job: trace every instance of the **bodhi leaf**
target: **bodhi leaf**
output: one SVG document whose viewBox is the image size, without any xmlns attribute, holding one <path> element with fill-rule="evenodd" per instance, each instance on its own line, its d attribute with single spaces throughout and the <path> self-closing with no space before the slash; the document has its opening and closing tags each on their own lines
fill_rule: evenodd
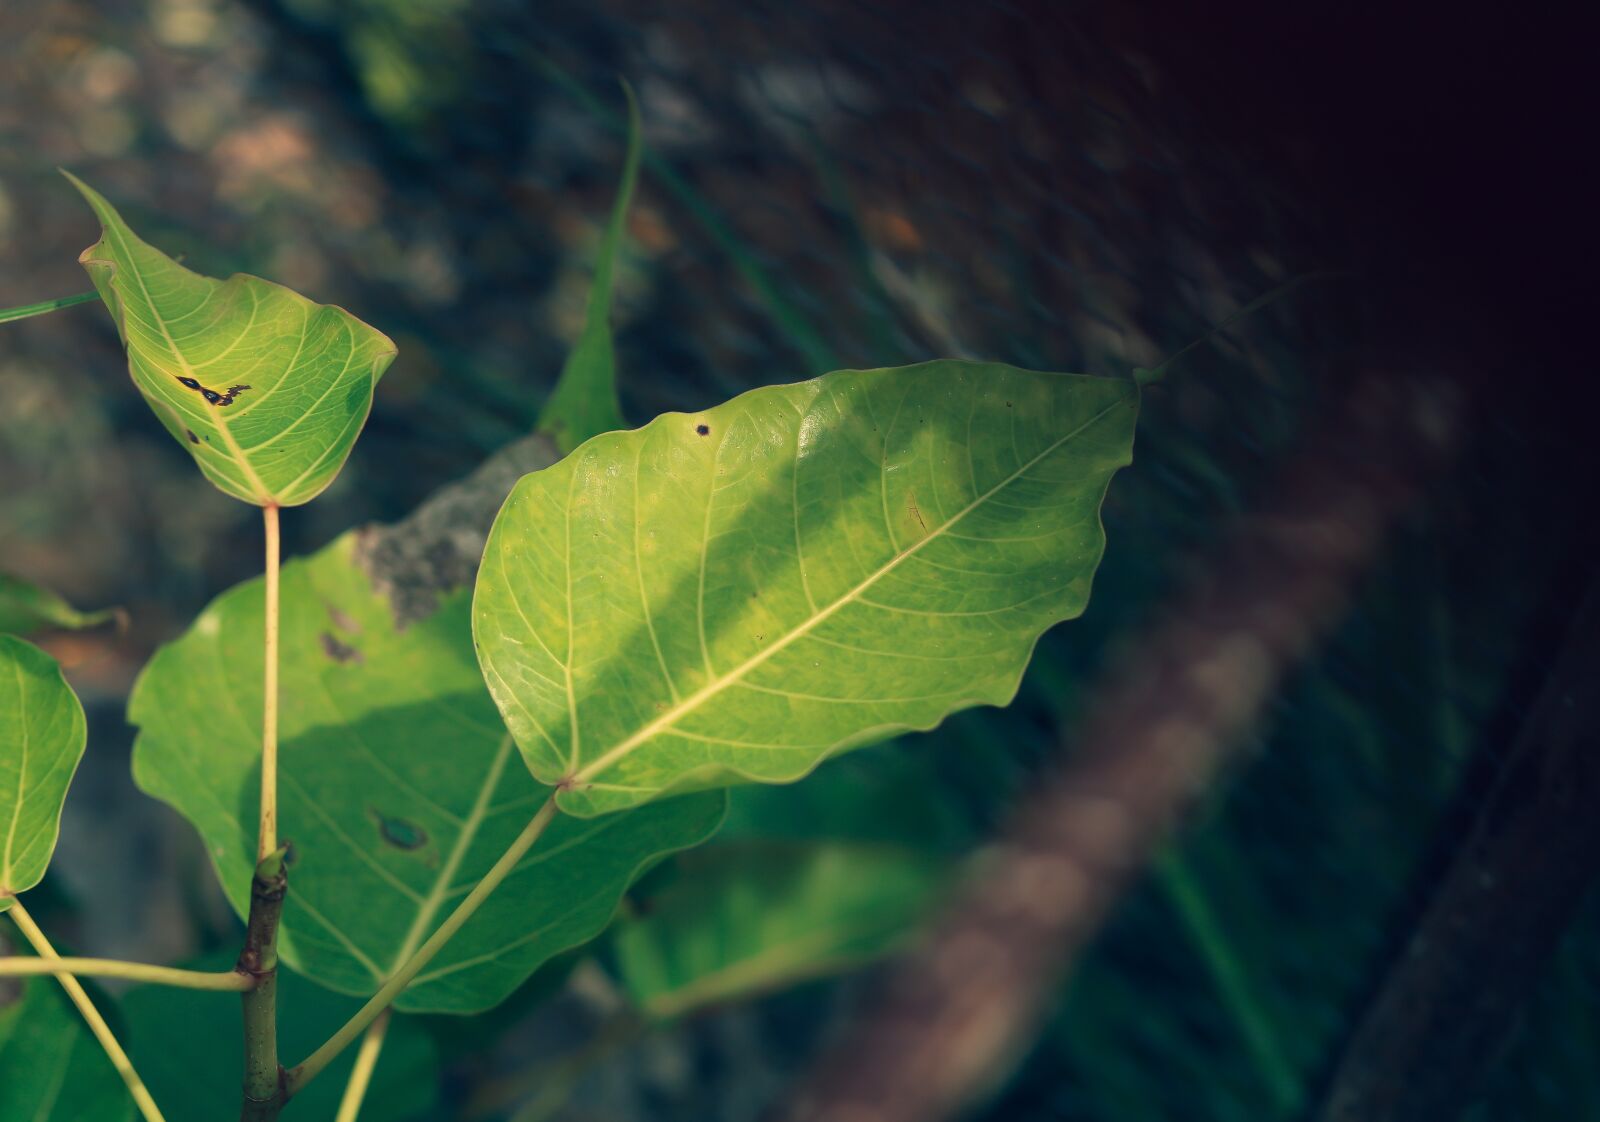
<svg viewBox="0 0 1600 1122">
<path fill-rule="evenodd" d="M 65 681 L 55 660 L 34 646 L 12 636 L 0 635 L 0 912 L 9 906 L 9 898 L 40 883 L 55 847 L 64 799 L 86 745 L 86 719 L 77 697 Z"/>
<path fill-rule="evenodd" d="M 50 590 L 0 572 L 0 633 L 25 634 L 48 628 L 75 630 L 90 628 L 121 618 L 121 612 L 115 608 L 89 612 L 79 611 L 59 595 Z"/>
<path fill-rule="evenodd" d="M 124 995 L 120 1004 L 130 1030 L 130 1057 L 169 1122 L 213 1122 L 238 1115 L 242 1068 L 237 1001 L 219 1000 L 215 993 L 142 985 Z M 400 1016 L 390 1025 L 359 1114 L 362 1122 L 394 1122 L 428 1116 L 438 1089 L 438 1061 L 433 1042 L 417 1018 Z M 306 1056 L 325 1040 L 331 1028 L 345 1022 L 362 1005 L 359 1000 L 332 993 L 290 972 L 279 972 L 276 1022 L 280 1055 Z M 289 1119 L 333 1120 L 356 1056 L 352 1048 L 334 1059 L 326 1072 L 295 1095 L 293 1107 L 285 1113 Z M 189 965 L 206 972 L 231 970 L 235 955 L 223 953 Z"/>
<path fill-rule="evenodd" d="M 687 855 L 679 877 L 658 894 L 641 902 L 640 917 L 623 921 L 609 938 L 620 979 L 631 1000 L 651 1017 L 670 1018 L 709 1004 L 747 997 L 858 966 L 893 949 L 925 911 L 947 873 L 947 863 L 907 847 L 838 842 L 758 843 L 748 841 Z"/>
<path fill-rule="evenodd" d="M 49 1122 L 54 1119 L 120 1122 L 133 1116 L 133 1103 L 119 1075 L 56 980 L 48 976 L 7 980 L 0 987 L 0 1119 L 22 1122 Z"/>
<path fill-rule="evenodd" d="M 356 533 L 282 570 L 279 798 L 282 835 L 294 842 L 280 944 L 285 961 L 315 981 L 344 993 L 369 994 L 440 924 L 520 832 L 549 795 L 521 767 L 472 657 L 466 590 L 446 598 L 432 615 L 397 630 L 389 606 L 354 560 Z M 141 788 L 176 807 L 199 828 L 234 908 L 246 914 L 256 832 L 263 589 L 258 579 L 226 592 L 205 610 L 185 636 L 158 652 L 134 688 L 129 719 L 139 728 L 133 773 Z M 702 841 L 720 822 L 724 799 L 715 795 L 665 802 L 645 813 L 591 823 L 558 816 L 531 852 L 396 1002 L 402 1010 L 474 1012 L 496 1004 L 547 959 L 596 935 L 609 921 L 626 886 L 661 855 Z"/>
<path fill-rule="evenodd" d="M 1129 462 L 1139 394 L 1132 381 L 1026 371 L 998 364 L 940 361 L 905 368 L 838 372 L 805 383 L 755 390 L 702 414 L 665 414 L 638 431 L 600 435 L 555 466 L 521 479 L 493 526 L 477 581 L 473 625 L 485 678 L 535 778 L 559 787 L 558 804 L 576 815 L 598 815 L 680 791 L 742 781 L 787 782 L 831 755 L 904 729 L 927 729 L 960 707 L 1009 702 L 1040 632 L 1083 611 L 1104 543 L 1098 510 L 1113 472 Z"/>
<path fill-rule="evenodd" d="M 641 129 L 637 104 L 630 86 L 624 83 L 628 104 L 628 140 L 622 179 L 599 253 L 590 290 L 584 327 L 566 362 L 556 386 L 540 415 L 539 429 L 552 435 L 562 453 L 568 453 L 591 436 L 625 427 L 616 389 L 614 344 L 610 324 L 613 274 L 628 210 L 636 183 L 641 151 Z"/>
<path fill-rule="evenodd" d="M 168 430 L 193 457 L 205 476 L 224 493 L 256 505 L 294 506 L 307 502 L 326 488 L 340 470 L 368 414 L 376 382 L 395 357 L 396 347 L 386 336 L 340 308 L 318 304 L 278 284 L 240 273 L 223 282 L 194 273 L 136 237 L 103 196 L 68 174 L 99 217 L 104 234 L 79 257 L 112 316 L 127 351 L 132 379 Z"/>
</svg>

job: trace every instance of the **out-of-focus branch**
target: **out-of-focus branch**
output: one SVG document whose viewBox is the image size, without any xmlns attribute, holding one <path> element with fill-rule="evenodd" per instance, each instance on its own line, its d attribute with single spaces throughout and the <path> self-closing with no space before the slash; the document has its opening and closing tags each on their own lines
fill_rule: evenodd
<svg viewBox="0 0 1600 1122">
<path fill-rule="evenodd" d="M 1321 1122 L 1383 1122 L 1454 1118 L 1469 1103 L 1479 1074 L 1493 1062 L 1514 1026 L 1517 1014 L 1587 889 L 1600 873 L 1600 648 L 1600 583 L 1597 579 L 1574 616 L 1565 643 L 1473 823 L 1340 1057 L 1318 1113 Z"/>
<path fill-rule="evenodd" d="M 1238 749 L 1240 732 L 1259 712 L 1283 676 L 1340 614 L 1355 583 L 1377 554 L 1386 528 L 1408 507 L 1455 442 L 1460 423 L 1455 387 L 1445 380 L 1371 375 L 1358 381 L 1326 426 L 1287 469 L 1269 505 L 1240 521 L 1201 567 L 1197 585 L 1171 605 L 1153 632 L 1131 646 L 1131 657 L 1100 687 L 1084 726 L 1072 735 L 1072 760 L 1034 789 L 932 931 L 887 976 L 877 999 L 820 1063 L 781 1112 L 791 1122 L 928 1122 L 948 1118 L 1003 1078 L 1031 1038 L 1067 970 L 1177 819 Z"/>
</svg>

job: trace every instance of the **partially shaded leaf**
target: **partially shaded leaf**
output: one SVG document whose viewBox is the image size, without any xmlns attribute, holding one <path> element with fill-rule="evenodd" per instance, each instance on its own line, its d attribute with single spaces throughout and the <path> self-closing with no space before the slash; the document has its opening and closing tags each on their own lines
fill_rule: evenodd
<svg viewBox="0 0 1600 1122">
<path fill-rule="evenodd" d="M 691 854 L 678 878 L 662 892 L 641 902 L 640 915 L 620 923 L 610 938 L 620 979 L 631 1000 L 648 1015 L 666 1019 L 708 1004 L 744 998 L 857 966 L 895 948 L 923 914 L 944 880 L 949 863 L 906 847 L 837 842 L 765 843 L 746 841 Z"/>
<path fill-rule="evenodd" d="M 94 627 L 119 618 L 120 614 L 117 608 L 86 612 L 78 610 L 55 592 L 19 578 L 0 573 L 0 633 L 25 635 L 47 628 L 77 630 Z"/>
<path fill-rule="evenodd" d="M 22 1122 L 50 1122 L 57 1119 L 120 1122 L 133 1116 L 133 1104 L 119 1075 L 56 980 L 50 976 L 0 981 L 0 1119 Z"/>
<path fill-rule="evenodd" d="M 614 346 L 610 322 L 614 269 L 631 200 L 637 180 L 642 144 L 638 107 L 631 88 L 624 84 L 628 105 L 627 147 L 623 172 L 614 206 L 598 255 L 589 294 L 584 327 L 565 364 L 558 381 L 541 414 L 538 428 L 551 434 L 562 452 L 569 452 L 591 436 L 625 427 L 617 394 Z"/>
<path fill-rule="evenodd" d="M 465 591 L 447 598 L 434 614 L 397 630 L 389 605 L 354 562 L 354 533 L 305 560 L 289 562 L 282 572 L 279 799 L 282 836 L 294 842 L 281 940 L 285 960 L 315 981 L 346 993 L 369 994 L 424 940 L 496 860 L 549 795 L 520 765 L 472 657 Z M 256 834 L 263 586 L 258 579 L 225 593 L 205 610 L 185 637 L 159 651 L 134 688 L 129 719 L 139 727 L 133 774 L 143 789 L 173 805 L 200 829 L 234 908 L 245 914 Z M 665 802 L 647 813 L 588 823 L 559 816 L 530 854 L 398 1001 L 400 1009 L 471 1012 L 496 1004 L 544 961 L 600 932 L 629 882 L 660 855 L 702 841 L 721 820 L 720 796 Z"/>
<path fill-rule="evenodd" d="M 803 383 L 754 391 L 701 414 L 665 414 L 641 430 L 597 436 L 560 464 L 522 478 L 496 520 L 478 579 L 473 623 L 485 676 L 531 770 L 571 813 L 593 815 L 646 802 L 665 793 L 743 781 L 793 781 L 830 755 L 903 729 L 926 729 L 961 707 L 1009 702 L 1040 632 L 1082 611 L 1104 544 L 1098 510 L 1112 473 L 1129 461 L 1139 393 L 1130 381 L 1032 372 L 996 364 L 944 361 L 897 369 L 841 372 Z"/>
<path fill-rule="evenodd" d="M 238 1115 L 242 1072 L 238 1002 L 216 994 L 155 986 L 141 986 L 125 994 L 120 1004 L 129 1027 L 131 1059 L 169 1122 L 213 1122 Z M 427 1114 L 438 1094 L 438 1063 L 433 1041 L 414 1018 L 399 1016 L 390 1025 L 360 1115 L 361 1122 L 400 1122 Z M 277 999 L 279 1052 L 290 1057 L 308 1055 L 360 1007 L 360 1000 L 335 994 L 289 972 L 280 972 Z M 357 1052 L 351 1048 L 335 1059 L 322 1076 L 298 1092 L 284 1116 L 288 1121 L 333 1119 Z M 194 969 L 213 971 L 231 969 L 234 957 L 225 953 L 191 964 Z"/>
<path fill-rule="evenodd" d="M 388 337 L 340 308 L 317 304 L 280 285 L 242 273 L 221 281 L 196 274 L 139 239 L 101 195 L 69 175 L 102 222 L 103 237 L 79 257 L 111 313 L 126 348 L 132 379 L 167 429 L 193 457 L 205 476 L 226 494 L 256 505 L 292 506 L 307 502 L 322 491 L 339 472 L 369 412 L 376 382 L 397 354 Z"/>
<path fill-rule="evenodd" d="M 14 636 L 0 635 L 0 912 L 9 907 L 7 898 L 34 887 L 42 878 L 55 847 L 64 799 L 86 744 L 86 725 L 82 707 L 52 657 Z"/>
</svg>

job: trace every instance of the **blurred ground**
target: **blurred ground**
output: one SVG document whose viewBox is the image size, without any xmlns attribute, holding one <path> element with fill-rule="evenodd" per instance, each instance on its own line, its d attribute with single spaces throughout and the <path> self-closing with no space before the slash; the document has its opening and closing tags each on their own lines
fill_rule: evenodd
<svg viewBox="0 0 1600 1122">
<path fill-rule="evenodd" d="M 1491 215 L 1476 242 L 1455 225 L 1503 177 L 1453 195 L 1447 185 L 1466 136 L 1500 137 L 1502 122 L 1427 85 L 1416 113 L 1381 110 L 1404 60 L 1392 41 L 1345 96 L 1296 97 L 1295 42 L 1252 20 L 1218 20 L 1275 65 L 1243 70 L 1179 12 L 1045 4 L 777 4 L 519 4 L 504 0 L 12 0 L 0 21 L 0 308 L 86 289 L 76 254 L 96 237 L 92 218 L 53 168 L 68 167 L 112 198 L 142 236 L 211 275 L 250 270 L 352 309 L 401 344 L 366 433 L 336 487 L 284 522 L 289 553 L 309 551 L 355 522 L 392 519 L 531 425 L 581 319 L 588 264 L 621 162 L 618 76 L 638 90 L 650 159 L 632 219 L 616 314 L 625 409 L 636 420 L 828 370 L 958 354 L 1109 374 L 1154 364 L 1262 292 L 1309 271 L 1350 271 L 1306 286 L 1188 356 L 1151 398 L 1134 470 L 1117 482 L 1106 516 L 1112 544 L 1089 617 L 1055 637 L 1016 709 L 961 717 L 925 745 L 981 832 L 1029 777 L 1095 670 L 1228 512 L 1242 508 L 1354 363 L 1376 354 L 1456 363 L 1481 382 L 1520 368 L 1533 388 L 1556 347 L 1523 331 L 1531 302 L 1502 299 L 1524 262 Z M 1215 942 L 1249 965 L 1251 1002 L 1293 1080 L 1312 1081 L 1340 1036 L 1430 854 L 1466 758 L 1513 719 L 1548 635 L 1551 599 L 1583 567 L 1571 489 L 1589 468 L 1581 441 L 1533 392 L 1495 398 L 1466 467 L 1407 534 L 1331 650 L 1296 683 L 1263 731 L 1260 762 L 1210 806 L 1171 872 L 1132 899 L 993 1118 L 1289 1118 L 1296 1106 L 1252 1058 L 1216 989 Z M 168 959 L 203 948 L 231 923 L 183 826 L 128 782 L 121 707 L 134 673 L 212 597 L 258 569 L 255 513 L 205 487 L 130 389 L 110 320 L 94 304 L 0 328 L 0 568 L 52 585 L 82 606 L 125 605 L 132 629 L 57 643 L 92 713 L 91 755 L 74 794 L 52 885 L 80 946 L 95 953 Z M 751 1118 L 850 995 L 849 987 L 791 994 L 677 1034 L 627 1058 L 628 1117 Z M 1600 978 L 1594 916 L 1574 936 L 1483 1103 L 1481 1118 L 1577 1118 L 1600 1109 L 1600 1085 L 1583 1060 L 1600 1042 L 1587 1002 Z M 1206 935 L 1181 908 L 1195 885 L 1225 928 Z M 1342 24 L 1312 58 L 1364 40 Z"/>
</svg>

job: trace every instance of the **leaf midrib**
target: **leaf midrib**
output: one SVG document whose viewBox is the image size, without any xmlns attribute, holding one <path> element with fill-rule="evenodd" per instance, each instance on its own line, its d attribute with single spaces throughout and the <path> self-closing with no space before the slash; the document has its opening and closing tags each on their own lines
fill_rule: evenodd
<svg viewBox="0 0 1600 1122">
<path fill-rule="evenodd" d="M 1125 403 L 1118 399 L 1054 442 L 972 501 L 936 529 L 930 531 L 915 544 L 900 552 L 854 587 L 767 647 L 673 706 L 566 779 L 569 784 L 585 784 L 688 714 L 797 641 L 847 606 L 929 543 L 939 538 L 965 517 L 1061 447 Z M 797 460 L 794 470 L 797 476 L 800 465 Z"/>
</svg>

